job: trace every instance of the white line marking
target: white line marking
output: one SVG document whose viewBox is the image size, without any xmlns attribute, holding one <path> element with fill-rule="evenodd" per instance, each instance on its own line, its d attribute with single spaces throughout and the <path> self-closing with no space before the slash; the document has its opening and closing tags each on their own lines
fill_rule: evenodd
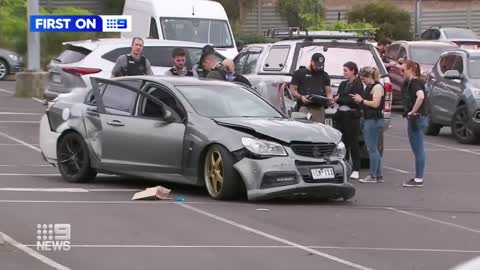
<svg viewBox="0 0 480 270">
<path fill-rule="evenodd" d="M 16 143 L 0 143 L 0 146 L 23 146 L 23 144 L 18 143 L 14 144 Z M 38 144 L 32 144 L 30 145 L 39 146 L 39 144 Z"/>
<path fill-rule="evenodd" d="M 410 172 L 399 169 L 388 166 L 384 166 L 385 170 L 386 169 L 392 170 L 403 174 L 407 174 Z"/>
<path fill-rule="evenodd" d="M 440 220 L 428 217 L 423 215 L 417 214 L 410 212 L 391 207 L 387 207 L 386 209 L 388 209 L 407 215 L 422 219 L 436 223 L 437 223 L 441 224 L 460 229 L 475 233 L 480 234 L 480 230 L 475 229 L 460 225 L 453 223 L 447 222 Z"/>
<path fill-rule="evenodd" d="M 296 243 L 290 241 L 264 232 L 235 222 L 230 220 L 213 214 L 202 210 L 187 204 L 178 203 L 178 205 L 184 208 L 197 213 L 211 218 L 216 220 L 253 233 L 264 237 L 305 251 L 331 260 L 354 268 L 364 270 L 373 270 L 371 268 L 354 263 L 319 251 Z"/>
<path fill-rule="evenodd" d="M 9 90 L 1 89 L 0 87 L 0 91 L 3 92 L 11 94 L 14 94 L 14 92 Z"/>
<path fill-rule="evenodd" d="M 217 248 L 248 249 L 292 249 L 297 247 L 285 245 L 273 246 L 255 246 L 233 245 L 71 245 L 72 248 L 175 248 L 173 249 L 182 248 Z M 362 250 L 385 251 L 397 251 L 420 252 L 436 252 L 459 253 L 480 253 L 480 250 L 468 250 L 446 249 L 421 249 L 399 248 L 381 248 L 359 247 L 351 247 L 329 246 L 307 246 L 308 248 L 317 249 L 328 249 L 351 250 Z M 36 247 L 36 245 L 25 245 L 28 247 Z"/>
<path fill-rule="evenodd" d="M 141 189 L 86 189 L 90 192 L 137 192 L 143 190 Z"/>
<path fill-rule="evenodd" d="M 459 148 L 453 147 L 448 146 L 434 143 L 429 142 L 425 140 L 424 143 L 427 144 L 435 146 L 440 147 L 447 149 L 453 150 L 466 153 L 473 154 L 479 156 L 480 156 L 480 152 L 476 152 L 471 150 Z M 395 135 L 387 134 L 385 132 L 385 136 L 387 136 L 401 139 L 407 141 L 409 140 L 405 138 L 404 137 Z"/>
<path fill-rule="evenodd" d="M 0 167 L 54 167 L 51 165 L 46 164 L 42 165 L 12 165 L 0 164 Z"/>
<path fill-rule="evenodd" d="M 35 97 L 32 97 L 33 100 L 40 103 L 45 104 L 45 101 Z"/>
<path fill-rule="evenodd" d="M 18 242 L 4 233 L 0 232 L 0 237 L 8 243 L 23 251 L 24 252 L 29 255 L 54 268 L 54 269 L 61 270 L 69 270 L 71 269 L 58 263 L 47 257 L 28 247 Z"/>
<path fill-rule="evenodd" d="M 36 174 L 20 173 L 0 173 L 0 176 L 62 176 L 59 174 L 50 173 L 40 174 Z"/>
<path fill-rule="evenodd" d="M 41 152 L 41 149 L 35 146 L 24 141 L 11 136 L 5 133 L 0 131 L 0 135 L 4 137 L 14 141 L 23 145 L 38 152 Z"/>
<path fill-rule="evenodd" d="M 69 192 L 73 193 L 78 192 L 88 192 L 88 190 L 81 188 L 0 188 L 0 191 L 23 191 L 42 192 Z"/>
<path fill-rule="evenodd" d="M 38 124 L 41 122 L 39 121 L 22 121 L 6 120 L 0 120 L 0 123 L 23 123 Z"/>
<path fill-rule="evenodd" d="M 457 150 L 449 149 L 425 149 L 423 150 L 427 151 L 442 152 L 455 151 Z M 409 149 L 403 149 L 397 148 L 399 149 L 384 149 L 384 151 L 403 151 L 410 152 L 413 150 Z"/>
<path fill-rule="evenodd" d="M 43 115 L 42 113 L 38 113 L 22 112 L 0 112 L 0 115 Z"/>
</svg>

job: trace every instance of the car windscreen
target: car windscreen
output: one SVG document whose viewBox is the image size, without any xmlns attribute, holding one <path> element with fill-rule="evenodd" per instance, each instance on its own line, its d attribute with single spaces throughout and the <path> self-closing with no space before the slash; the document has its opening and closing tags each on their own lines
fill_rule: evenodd
<svg viewBox="0 0 480 270">
<path fill-rule="evenodd" d="M 412 60 L 419 63 L 420 64 L 429 65 L 433 65 L 437 62 L 440 57 L 441 54 L 446 51 L 450 49 L 454 49 L 456 47 L 437 47 L 431 46 L 433 47 L 411 47 L 410 51 L 411 53 Z"/>
<path fill-rule="evenodd" d="M 233 85 L 228 87 L 215 85 L 201 85 L 199 86 L 189 85 L 187 86 L 178 86 L 176 87 L 188 101 L 196 112 L 202 116 L 212 118 L 249 117 L 270 118 L 278 118 L 283 117 L 275 108 L 255 94 L 240 85 Z"/>
<path fill-rule="evenodd" d="M 189 18 L 160 18 L 161 26 L 164 39 L 169 40 L 176 40 L 193 42 L 210 44 L 215 47 L 228 48 L 233 48 L 233 41 L 227 21 L 220 20 Z"/>
<path fill-rule="evenodd" d="M 310 64 L 311 56 L 315 53 L 322 53 L 325 57 L 325 70 L 332 78 L 343 78 L 343 65 L 347 62 L 351 61 L 357 64 L 359 69 L 366 66 L 377 67 L 380 71 L 382 75 L 387 75 L 383 67 L 379 67 L 371 51 L 368 47 L 334 47 L 336 48 L 329 47 L 325 52 L 324 46 L 318 45 L 306 46 L 300 49 L 296 67 L 297 69 L 301 66 L 309 66 Z"/>
<path fill-rule="evenodd" d="M 468 29 L 454 28 L 456 29 L 444 29 L 445 34 L 448 39 L 477 39 L 479 38 L 472 30 Z"/>
<path fill-rule="evenodd" d="M 480 57 L 471 57 L 470 59 L 469 57 L 468 64 L 469 76 L 474 79 L 480 79 Z"/>
</svg>

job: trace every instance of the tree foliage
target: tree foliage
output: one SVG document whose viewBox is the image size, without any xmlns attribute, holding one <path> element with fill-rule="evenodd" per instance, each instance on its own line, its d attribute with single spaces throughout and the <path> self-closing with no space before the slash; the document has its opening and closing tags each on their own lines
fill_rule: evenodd
<svg viewBox="0 0 480 270">
<path fill-rule="evenodd" d="M 373 24 L 378 28 L 377 35 L 377 39 L 388 38 L 397 40 L 402 39 L 410 40 L 412 38 L 411 27 L 411 17 L 408 11 L 398 8 L 388 0 L 372 0 L 366 4 L 354 6 L 348 14 L 348 22 L 367 22 Z"/>
<path fill-rule="evenodd" d="M 297 26 L 303 29 L 312 28 L 323 28 L 323 19 L 325 10 L 318 0 L 279 0 L 279 7 L 281 12 L 287 19 L 289 26 L 295 27 Z"/>
</svg>

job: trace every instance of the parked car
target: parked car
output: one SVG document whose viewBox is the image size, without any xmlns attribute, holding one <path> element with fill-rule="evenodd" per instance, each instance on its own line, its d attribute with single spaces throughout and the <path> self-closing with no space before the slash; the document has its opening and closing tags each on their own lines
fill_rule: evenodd
<svg viewBox="0 0 480 270">
<path fill-rule="evenodd" d="M 46 101 L 52 101 L 58 94 L 71 92 L 73 89 L 80 88 L 86 91 L 90 88 L 90 76 L 110 78 L 111 72 L 118 57 L 131 51 L 131 38 L 118 39 L 112 38 L 110 39 L 88 40 L 82 41 L 68 42 L 64 43 L 65 49 L 56 59 L 52 60 L 49 66 L 49 79 L 47 88 L 45 94 Z M 174 47 L 184 47 L 188 52 L 186 65 L 190 68 L 199 61 L 202 49 L 205 44 L 177 41 L 159 40 L 145 39 L 143 53 L 149 60 L 152 66 L 152 70 L 154 74 L 164 74 L 164 72 L 173 66 L 171 54 Z M 217 57 L 221 60 L 226 58 L 217 53 Z"/>
<path fill-rule="evenodd" d="M 459 48 L 456 44 L 452 42 L 419 41 L 398 41 L 391 44 L 388 48 L 386 54 L 387 59 L 395 61 L 404 60 L 411 60 L 420 64 L 421 68 L 422 79 L 426 80 L 426 76 L 431 70 L 443 52 L 449 50 Z M 387 69 L 389 74 L 389 77 L 393 87 L 393 99 L 395 104 L 402 104 L 403 100 L 402 87 L 404 82 L 403 74 L 400 67 L 396 66 Z"/>
<path fill-rule="evenodd" d="M 274 107 L 251 88 L 238 83 L 187 77 L 132 76 L 113 79 L 91 78 L 93 89 L 87 94 L 83 91 L 75 91 L 58 97 L 48 109 L 40 123 L 40 148 L 45 159 L 53 165 L 57 166 L 64 179 L 70 182 L 84 182 L 93 180 L 98 172 L 148 178 L 207 187 L 209 195 L 216 199 L 232 199 L 245 192 L 249 200 L 254 200 L 303 194 L 308 194 L 325 198 L 349 200 L 355 193 L 354 186 L 347 180 L 352 168 L 345 162 L 345 147 L 341 140 L 341 133 L 333 128 L 313 122 L 291 119 Z"/>
<path fill-rule="evenodd" d="M 420 37 L 421 40 L 449 41 L 456 43 L 459 46 L 466 49 L 480 49 L 480 37 L 472 30 L 467 28 L 455 27 L 431 27 L 422 33 Z"/>
<path fill-rule="evenodd" d="M 392 95 L 392 86 L 386 69 L 374 45 L 357 34 L 337 31 L 322 31 L 310 32 L 296 31 L 294 27 L 287 29 L 272 29 L 266 33 L 272 38 L 278 38 L 283 40 L 269 44 L 251 44 L 244 47 L 234 60 L 238 72 L 248 78 L 260 93 L 280 110 L 289 115 L 294 111 L 296 102 L 291 95 L 289 87 L 294 72 L 301 66 L 307 66 L 313 53 L 320 52 L 326 57 L 325 70 L 330 75 L 332 91 L 336 93 L 339 85 L 343 78 L 343 64 L 349 61 L 354 61 L 360 68 L 364 66 L 373 66 L 378 68 L 381 74 L 381 82 L 386 88 L 386 100 L 384 112 L 386 131 L 390 126 Z M 364 166 L 368 165 L 368 153 L 361 134 L 360 141 L 362 151 L 361 155 Z M 326 124 L 334 126 L 333 118 L 338 106 L 326 111 Z M 380 148 L 383 154 L 383 132 L 380 137 Z"/>
<path fill-rule="evenodd" d="M 446 126 L 450 126 L 454 137 L 461 143 L 469 144 L 474 143 L 480 140 L 480 50 L 475 50 L 457 49 L 457 50 L 446 52 L 442 54 L 437 64 L 430 74 L 427 83 L 429 91 L 427 100 L 429 111 L 429 124 L 426 130 L 426 134 L 434 136 L 438 135 L 442 127 Z"/>
<path fill-rule="evenodd" d="M 22 70 L 24 66 L 23 57 L 12 51 L 7 49 L 4 49 L 0 48 L 0 81 L 6 79 L 7 75 L 13 74 Z"/>
</svg>

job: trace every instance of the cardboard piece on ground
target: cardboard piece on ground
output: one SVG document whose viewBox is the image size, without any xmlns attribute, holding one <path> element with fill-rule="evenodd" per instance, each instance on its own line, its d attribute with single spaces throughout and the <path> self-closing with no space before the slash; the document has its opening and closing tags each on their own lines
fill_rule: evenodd
<svg viewBox="0 0 480 270">
<path fill-rule="evenodd" d="M 171 191 L 170 189 L 165 188 L 161 186 L 158 186 L 154 187 L 148 188 L 143 191 L 138 192 L 133 195 L 132 200 L 136 200 L 147 199 L 153 200 L 157 199 L 166 200 L 170 200 L 169 195 Z"/>
</svg>

